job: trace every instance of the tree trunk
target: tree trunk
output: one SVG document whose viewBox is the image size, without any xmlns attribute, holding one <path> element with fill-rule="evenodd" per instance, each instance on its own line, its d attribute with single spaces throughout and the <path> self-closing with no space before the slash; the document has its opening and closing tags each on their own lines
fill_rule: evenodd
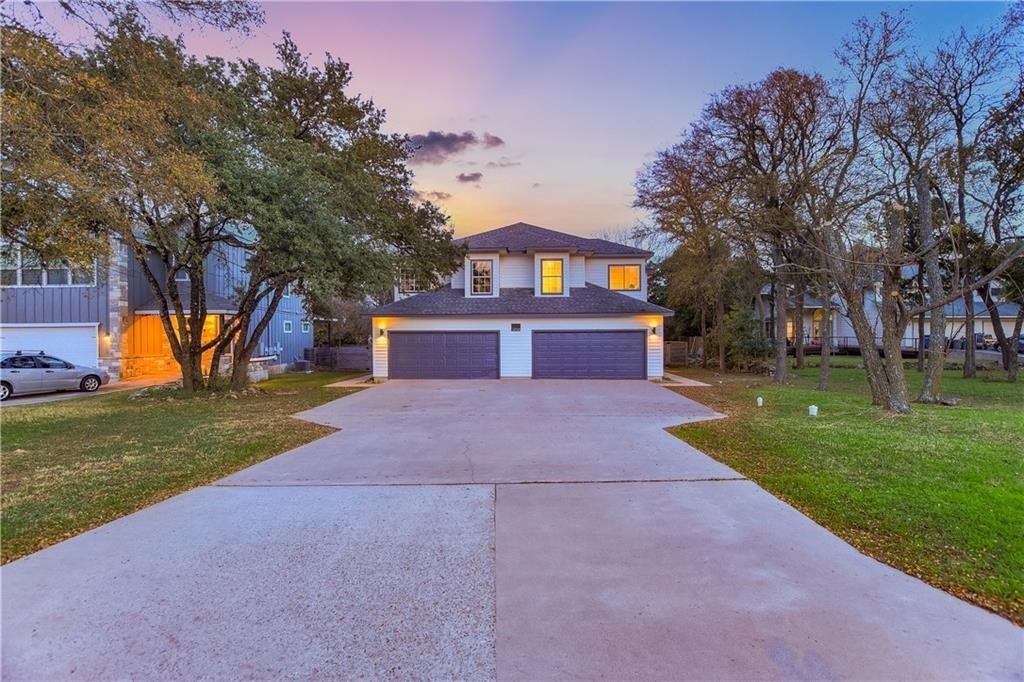
<svg viewBox="0 0 1024 682">
<path fill-rule="evenodd" d="M 781 302 L 781 311 L 776 315 L 775 322 L 775 357 L 774 368 L 775 368 L 773 380 L 776 383 L 785 383 L 787 376 L 787 371 L 788 367 L 786 330 L 787 324 L 787 316 L 785 313 L 785 297 Z"/>
<path fill-rule="evenodd" d="M 724 297 L 720 290 L 716 298 L 716 332 L 718 344 L 718 358 L 719 370 L 724 373 L 726 370 L 726 350 L 725 327 L 725 308 Z"/>
<path fill-rule="evenodd" d="M 178 362 L 182 377 L 182 388 L 184 392 L 190 394 L 196 392 L 201 387 L 201 379 L 197 383 L 193 359 L 189 353 L 184 352 Z"/>
<path fill-rule="evenodd" d="M 768 313 L 764 298 L 759 288 L 754 294 L 756 308 L 758 312 L 758 316 L 762 329 L 763 334 L 765 323 L 768 319 Z"/>
<path fill-rule="evenodd" d="M 940 258 L 932 225 L 931 192 L 930 180 L 926 171 L 922 171 L 915 179 L 920 230 L 923 250 L 925 251 L 924 266 L 927 288 L 927 300 L 933 301 L 941 300 L 945 295 L 940 264 Z M 947 345 L 946 338 L 946 322 L 944 306 L 938 306 L 930 311 L 930 335 L 925 372 L 918 400 L 923 403 L 938 403 L 941 399 L 941 392 Z"/>
<path fill-rule="evenodd" d="M 991 283 L 987 283 L 980 292 L 992 323 L 994 336 L 997 340 L 1001 355 L 1002 368 L 1009 373 L 1010 366 L 1017 358 L 1016 339 L 1012 339 L 1013 343 L 1008 338 L 1003 327 L 998 307 L 991 294 Z"/>
<path fill-rule="evenodd" d="M 863 296 L 863 292 L 851 287 L 842 289 L 842 293 L 846 301 L 846 314 L 850 322 L 859 345 L 861 357 L 865 368 L 872 397 L 872 404 L 888 408 L 891 402 L 890 397 L 891 392 L 888 375 L 878 349 L 875 344 L 875 333 L 865 314 Z"/>
<path fill-rule="evenodd" d="M 237 335 L 237 329 L 228 334 L 216 344 L 212 352 L 210 369 L 208 375 L 210 380 L 216 379 L 220 374 L 220 366 L 224 353 L 226 352 Z"/>
<path fill-rule="evenodd" d="M 922 312 L 917 318 L 917 363 L 916 367 L 918 372 L 924 372 L 926 351 L 925 344 L 925 313 Z M 922 297 L 923 302 L 925 299 L 925 261 L 918 261 L 916 278 L 918 289 Z M 925 244 L 923 233 L 925 228 L 930 229 L 930 211 L 927 217 L 929 221 L 926 226 L 922 221 L 926 212 L 919 204 L 918 232 L 921 240 L 922 248 Z M 930 193 L 924 199 L 929 202 L 928 208 L 930 209 Z M 917 198 L 920 203 L 920 194 Z"/>
<path fill-rule="evenodd" d="M 704 308 L 702 306 L 700 314 L 700 327 L 702 347 L 702 368 L 707 370 L 708 364 L 708 346 L 706 340 L 707 333 L 706 326 L 706 317 Z"/>
<path fill-rule="evenodd" d="M 198 325 L 198 330 L 193 326 L 192 315 L 187 316 L 176 315 L 179 331 L 169 333 L 175 333 L 178 340 L 179 351 L 174 354 L 182 375 L 182 388 L 185 393 L 191 394 L 203 390 L 206 384 L 202 364 L 202 325 Z M 168 318 L 168 326 L 173 327 Z"/>
<path fill-rule="evenodd" d="M 963 378 L 976 378 L 976 372 L 975 325 L 975 318 L 973 301 L 974 295 L 974 290 L 965 292 L 963 297 L 965 308 L 965 324 L 964 324 L 966 340 L 964 352 Z"/>
<path fill-rule="evenodd" d="M 918 372 L 923 372 L 925 368 L 925 357 L 926 353 L 925 342 L 925 314 L 921 313 L 917 318 L 917 360 L 916 367 Z"/>
<path fill-rule="evenodd" d="M 240 391 L 245 388 L 248 382 L 248 359 L 244 362 L 239 362 L 233 359 L 231 367 L 230 386 L 232 391 Z"/>
<path fill-rule="evenodd" d="M 829 390 L 830 376 L 830 364 L 832 333 L 832 315 L 831 302 L 827 287 L 824 288 L 823 299 L 822 318 L 819 324 L 820 360 L 818 383 L 818 390 L 825 391 Z"/>
<path fill-rule="evenodd" d="M 772 251 L 773 271 L 773 283 L 775 310 L 775 357 L 773 382 L 780 384 L 785 383 L 787 376 L 787 347 L 786 343 L 787 299 L 786 288 L 780 270 L 784 264 L 784 260 L 781 249 L 777 245 Z"/>
<path fill-rule="evenodd" d="M 902 353 L 902 339 L 907 325 L 899 306 L 899 276 L 897 267 L 886 271 L 883 281 L 883 295 L 879 312 L 882 329 L 885 374 L 887 379 L 888 389 L 886 399 L 886 406 L 889 411 L 908 415 L 911 411 L 909 395 L 906 383 Z"/>
<path fill-rule="evenodd" d="M 804 327 L 803 323 L 804 307 L 804 285 L 799 285 L 796 289 L 794 296 L 794 302 L 793 317 L 795 369 L 805 369 L 804 336 Z"/>
<path fill-rule="evenodd" d="M 1016 347 L 1014 347 L 1010 357 L 1010 361 L 1007 370 L 1007 380 L 1012 383 L 1016 382 L 1020 363 L 1016 351 Z M 1024 305 L 1018 311 L 1015 322 L 1012 339 L 1015 345 L 1017 344 L 1022 332 L 1022 327 L 1024 327 Z"/>
<path fill-rule="evenodd" d="M 236 391 L 244 389 L 248 381 L 248 364 L 258 344 L 259 339 L 265 331 L 276 311 L 283 296 L 285 285 L 281 284 L 274 288 L 271 299 L 257 324 L 250 329 L 252 310 L 242 313 L 244 317 L 239 326 L 240 342 L 236 344 L 236 351 L 232 360 L 231 389 Z"/>
</svg>

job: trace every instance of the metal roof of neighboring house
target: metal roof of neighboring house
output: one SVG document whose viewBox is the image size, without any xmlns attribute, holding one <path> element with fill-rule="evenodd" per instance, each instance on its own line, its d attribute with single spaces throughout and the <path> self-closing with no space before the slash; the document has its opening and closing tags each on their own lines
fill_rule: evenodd
<svg viewBox="0 0 1024 682">
<path fill-rule="evenodd" d="M 1015 303 L 1004 301 L 996 301 L 1000 317 L 1011 318 L 1016 316 L 1021 306 Z M 954 302 L 944 305 L 944 311 L 947 316 L 960 317 L 965 316 L 965 306 L 962 298 L 958 298 Z M 809 294 L 804 294 L 804 310 L 823 308 L 823 299 Z M 988 309 L 980 295 L 974 294 L 974 311 L 976 316 L 988 316 Z M 842 298 L 836 294 L 833 298 L 833 306 L 842 308 Z M 794 308 L 792 297 L 787 302 L 787 311 Z M 770 293 L 763 295 L 770 300 Z M 926 317 L 930 314 L 925 312 Z"/>
<path fill-rule="evenodd" d="M 997 302 L 996 306 L 999 312 L 999 316 L 1012 318 L 1016 316 L 1021 307 L 1018 304 L 1010 302 Z M 960 298 L 944 307 L 946 315 L 960 317 L 965 315 L 966 306 L 963 299 Z M 975 294 L 973 304 L 975 316 L 988 316 L 988 308 L 980 296 Z"/>
<path fill-rule="evenodd" d="M 540 251 L 568 251 L 586 255 L 611 256 L 651 257 L 652 252 L 602 239 L 582 237 L 520 222 L 455 240 L 456 243 L 466 245 L 470 251 L 506 251 L 512 253 L 526 253 Z"/>
<path fill-rule="evenodd" d="M 502 288 L 498 297 L 466 297 L 463 289 L 456 289 L 446 286 L 436 290 L 415 295 L 377 308 L 371 312 L 372 316 L 614 316 L 642 314 L 669 316 L 674 314 L 672 310 L 588 283 L 586 287 L 570 289 L 570 296 L 536 296 L 533 288 Z"/>
<path fill-rule="evenodd" d="M 225 297 L 216 293 L 206 292 L 206 306 L 208 314 L 236 314 L 238 311 L 236 303 Z M 182 303 L 186 314 L 190 314 L 191 291 L 190 282 L 177 282 L 179 299 Z M 153 297 L 135 309 L 134 313 L 145 314 L 160 314 L 158 298 Z M 170 310 L 173 315 L 173 305 L 169 296 L 165 294 L 164 296 Z"/>
</svg>

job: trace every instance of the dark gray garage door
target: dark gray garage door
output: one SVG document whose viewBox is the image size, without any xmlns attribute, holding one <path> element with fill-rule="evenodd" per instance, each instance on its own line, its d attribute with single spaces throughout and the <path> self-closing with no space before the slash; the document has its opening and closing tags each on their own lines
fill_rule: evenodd
<svg viewBox="0 0 1024 682">
<path fill-rule="evenodd" d="M 646 331 L 533 331 L 533 378 L 641 379 L 646 378 Z"/>
<path fill-rule="evenodd" d="M 389 377 L 396 379 L 426 379 L 455 378 L 470 379 L 474 378 L 495 379 L 499 377 L 498 332 L 389 332 Z"/>
</svg>

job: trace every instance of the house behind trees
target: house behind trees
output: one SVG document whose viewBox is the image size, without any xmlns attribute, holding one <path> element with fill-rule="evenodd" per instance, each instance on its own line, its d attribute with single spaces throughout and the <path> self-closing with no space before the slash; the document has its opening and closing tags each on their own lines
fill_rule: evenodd
<svg viewBox="0 0 1024 682">
<path fill-rule="evenodd" d="M 0 350 L 42 350 L 77 364 L 103 367 L 115 380 L 179 371 L 159 316 L 159 303 L 142 274 L 139 262 L 122 244 L 114 244 L 110 258 L 92 263 L 92 268 L 73 268 L 49 264 L 45 267 L 27 251 L 13 245 L 4 245 L 0 265 Z M 245 251 L 240 248 L 220 244 L 206 260 L 205 275 L 207 317 L 203 332 L 204 339 L 212 339 L 236 312 L 236 289 L 245 282 Z M 313 332 L 301 295 L 286 295 L 261 338 L 256 355 L 271 365 L 287 365 L 302 357 L 304 348 L 312 346 Z M 186 315 L 189 311 L 190 285 L 185 272 L 179 272 L 177 284 Z M 159 281 L 165 279 L 164 265 L 153 253 L 148 262 Z M 210 353 L 205 354 L 204 363 L 210 363 Z"/>
</svg>

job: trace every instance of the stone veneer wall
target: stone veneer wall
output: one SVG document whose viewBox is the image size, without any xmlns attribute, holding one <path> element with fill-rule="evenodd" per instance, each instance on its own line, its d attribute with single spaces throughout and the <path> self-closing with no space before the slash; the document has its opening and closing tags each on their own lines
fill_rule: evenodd
<svg viewBox="0 0 1024 682">
<path fill-rule="evenodd" d="M 100 365 L 110 373 L 112 382 L 120 380 L 123 375 L 122 353 L 123 343 L 123 331 L 127 324 L 129 312 L 128 289 L 128 261 L 127 248 L 118 241 L 113 241 L 111 247 L 112 252 L 106 264 L 106 282 L 108 289 L 108 309 L 107 322 L 103 327 L 99 336 L 100 352 Z"/>
</svg>

